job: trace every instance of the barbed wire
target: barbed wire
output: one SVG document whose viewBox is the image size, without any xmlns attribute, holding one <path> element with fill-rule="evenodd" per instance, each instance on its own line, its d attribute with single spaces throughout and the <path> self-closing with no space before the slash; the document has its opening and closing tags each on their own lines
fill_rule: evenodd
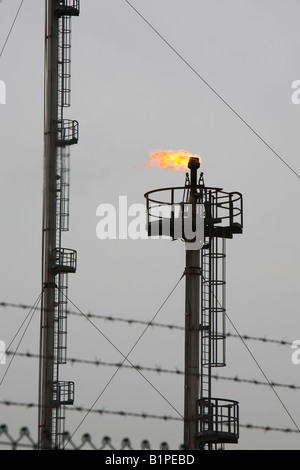
<svg viewBox="0 0 300 470">
<path fill-rule="evenodd" d="M 267 382 L 284 410 L 300 434 L 300 429 L 296 421 L 289 410 L 287 406 L 279 395 L 265 371 L 255 356 L 253 352 L 242 337 L 237 327 L 226 311 L 224 312 L 225 316 L 242 342 L 253 361 L 260 371 L 264 378 Z M 222 308 L 222 306 L 220 302 L 216 296 L 209 283 L 209 288 L 216 300 L 218 305 Z M 207 281 L 202 274 L 203 279 L 207 283 Z"/>
<path fill-rule="evenodd" d="M 167 416 L 152 415 L 148 414 L 130 413 L 122 411 L 115 411 L 109 412 L 106 410 L 85 409 L 81 407 L 74 408 L 74 407 L 70 409 L 73 411 L 81 411 L 97 413 L 105 413 L 116 414 L 120 416 L 131 416 L 148 418 L 170 420 L 174 420 L 174 419 L 182 421 L 182 417 L 178 418 Z M 266 431 L 271 430 L 285 432 L 299 432 L 299 430 L 295 431 L 288 429 L 284 430 L 281 428 L 273 428 L 269 426 L 264 427 L 248 424 L 240 427 L 245 427 L 249 429 L 260 429 Z M 277 386 L 269 381 L 266 383 L 256 381 L 250 381 L 257 385 L 264 384 L 272 387 Z M 233 378 L 223 378 L 228 380 L 243 381 L 249 383 L 249 379 L 240 379 L 237 377 Z M 8 406 L 17 402 L 11 402 L 7 401 L 2 403 Z M 139 366 L 137 367 L 132 364 L 131 365 L 135 370 L 140 371 Z M 288 388 L 294 389 L 297 387 L 293 385 L 287 385 Z M 156 371 L 160 370 L 161 373 L 162 369 L 160 368 L 152 368 Z M 23 405 L 28 406 L 37 406 L 39 405 L 25 404 Z M 125 364 L 119 363 L 121 364 L 117 364 L 117 367 L 120 368 L 120 366 Z M 241 335 L 237 333 L 237 337 L 241 339 Z M 266 341 L 266 338 L 263 338 L 264 342 Z M 22 305 L 22 309 L 26 307 Z M 250 337 L 246 336 L 246 340 Z M 100 361 L 92 361 L 95 363 Z M 87 361 L 83 360 L 77 360 L 80 361 Z M 221 377 L 217 376 L 216 379 Z M 0 306 L 3 305 L 1 302 Z M 179 371 L 174 371 L 177 373 Z"/>
<path fill-rule="evenodd" d="M 89 411 L 89 413 L 104 415 L 104 414 L 131 417 L 149 419 L 154 419 L 168 421 L 177 421 L 182 422 L 184 418 L 168 415 L 158 415 L 149 413 L 127 412 L 119 410 L 116 411 L 103 409 L 95 409 L 97 408 L 92 409 L 81 406 L 73 406 L 67 408 L 68 411 L 73 412 L 81 412 L 81 413 Z M 27 403 L 8 400 L 0 400 L 0 405 L 10 407 L 10 406 L 17 407 L 21 407 L 29 409 L 39 408 L 39 404 L 27 402 Z"/>
<path fill-rule="evenodd" d="M 129 363 L 136 371 L 161 398 L 183 419 L 182 414 L 178 410 L 162 392 L 138 369 L 134 365 L 129 359 L 129 357 L 143 337 L 151 325 L 155 320 L 174 292 L 184 277 L 185 273 L 183 272 L 172 288 L 162 302 L 151 319 L 135 341 L 134 343 L 126 355 L 122 352 L 102 330 L 90 319 L 84 313 L 64 292 L 60 290 L 65 298 L 81 315 L 87 319 L 90 323 L 107 342 L 121 355 L 123 359 L 120 365 L 118 366 L 113 374 L 102 389 L 88 410 L 83 418 L 77 426 L 71 436 L 70 439 L 76 434 L 89 414 L 95 407 L 99 400 L 115 378 L 124 363 Z"/>
<path fill-rule="evenodd" d="M 80 450 L 87 445 L 93 450 L 124 450 L 126 449 L 135 450 L 129 438 L 123 438 L 118 449 L 113 445 L 112 440 L 109 436 L 103 436 L 100 446 L 95 444 L 92 439 L 92 436 L 88 433 L 83 434 L 81 438 L 81 445 L 76 445 L 73 440 L 70 440 L 70 432 L 65 432 L 63 436 L 64 441 L 68 440 L 69 446 L 75 450 Z M 23 449 L 29 449 L 36 450 L 38 449 L 38 445 L 33 438 L 28 427 L 23 427 L 20 429 L 18 438 L 14 439 L 10 433 L 7 424 L 0 425 L 0 439 L 3 435 L 8 441 L 0 441 L 1 446 L 11 447 L 12 450 Z M 149 440 L 144 439 L 140 444 L 140 450 L 151 450 L 151 445 Z M 159 446 L 160 450 L 169 450 L 170 448 L 169 444 L 164 441 Z M 182 451 L 183 445 L 181 445 L 177 448 Z"/>
<path fill-rule="evenodd" d="M 281 346 L 291 347 L 291 342 L 284 339 L 280 340 L 278 339 L 273 339 L 265 337 L 258 337 L 250 335 L 242 335 L 240 336 L 234 333 L 227 332 L 227 338 L 241 338 L 247 341 L 254 341 Z M 148 321 L 118 317 L 110 315 L 101 315 L 93 313 L 88 313 L 84 315 L 88 318 L 90 318 L 112 322 L 116 322 L 125 323 L 129 325 L 147 325 L 150 323 Z M 153 322 L 149 327 L 164 328 L 173 331 L 179 330 L 180 331 L 184 331 L 185 327 L 180 325 L 168 324 Z M 0 302 L 0 307 L 7 308 L 27 309 L 31 307 L 29 305 L 6 302 Z M 84 318 L 80 313 L 75 311 L 67 310 L 67 313 L 70 315 L 79 317 Z"/>
<path fill-rule="evenodd" d="M 111 415 L 123 417 L 130 417 L 146 419 L 151 419 L 167 421 L 174 421 L 181 422 L 184 420 L 182 418 L 175 416 L 163 415 L 159 415 L 147 413 L 143 413 L 131 412 L 120 410 L 116 410 L 96 409 L 90 410 L 84 407 L 77 406 L 67 407 L 67 411 L 74 412 L 85 412 L 89 411 L 90 413 L 102 415 Z M 299 434 L 299 431 L 296 429 L 275 427 L 271 426 L 266 426 L 251 424 L 240 424 L 239 427 L 250 430 L 258 430 L 266 432 L 275 432 L 282 433 Z M 17 402 L 9 400 L 0 401 L 0 406 L 13 407 L 20 407 L 30 409 L 38 408 L 39 405 L 32 403 L 27 403 Z"/>
<path fill-rule="evenodd" d="M 184 371 L 177 369 L 169 369 L 158 366 L 154 367 L 148 366 L 134 365 L 117 363 L 104 361 L 99 359 L 90 360 L 86 359 L 68 358 L 68 361 L 71 365 L 76 364 L 82 364 L 94 366 L 98 367 L 102 366 L 113 367 L 121 367 L 124 369 L 138 369 L 144 371 L 153 372 L 159 374 L 168 374 L 182 376 L 184 375 Z M 232 381 L 230 382 L 245 383 L 260 386 L 265 386 L 270 387 L 269 383 L 260 381 L 255 379 L 247 379 L 239 378 L 238 376 L 232 377 L 223 376 L 218 374 L 215 374 L 211 376 L 215 380 Z M 37 354 L 28 352 L 24 353 L 16 353 L 12 351 L 7 351 L 6 356 L 14 355 L 23 358 L 38 359 L 41 357 Z M 300 390 L 300 385 L 290 384 L 284 384 L 271 381 L 272 386 L 282 388 L 290 389 L 295 391 Z"/>
</svg>

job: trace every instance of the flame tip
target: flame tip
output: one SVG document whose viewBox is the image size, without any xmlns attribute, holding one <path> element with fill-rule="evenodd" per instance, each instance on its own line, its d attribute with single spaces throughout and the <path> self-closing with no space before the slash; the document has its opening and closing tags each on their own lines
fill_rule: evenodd
<svg viewBox="0 0 300 470">
<path fill-rule="evenodd" d="M 190 158 L 198 158 L 200 165 L 203 161 L 199 155 L 194 155 L 185 150 L 176 150 L 178 151 L 170 150 L 153 150 L 150 154 L 150 158 L 147 163 L 147 167 L 156 166 L 163 167 L 161 168 L 180 170 L 184 170 L 188 169 L 188 165 Z"/>
</svg>

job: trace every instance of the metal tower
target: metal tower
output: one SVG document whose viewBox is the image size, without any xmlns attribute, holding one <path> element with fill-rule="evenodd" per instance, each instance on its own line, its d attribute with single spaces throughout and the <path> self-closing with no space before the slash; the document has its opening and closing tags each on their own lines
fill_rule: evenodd
<svg viewBox="0 0 300 470">
<path fill-rule="evenodd" d="M 226 366 L 225 348 L 226 334 L 225 324 L 226 316 L 225 293 L 226 239 L 232 239 L 234 234 L 243 233 L 243 207 L 242 195 L 237 192 L 226 193 L 220 188 L 205 187 L 202 172 L 198 181 L 197 172 L 200 166 L 199 159 L 191 157 L 188 164 L 191 173 L 186 175 L 185 186 L 153 190 L 145 194 L 147 206 L 147 227 L 149 236 L 170 236 L 173 240 L 182 239 L 186 244 L 186 260 L 185 275 L 186 279 L 185 322 L 185 382 L 184 421 L 184 445 L 187 450 L 215 450 L 222 449 L 226 443 L 237 443 L 239 436 L 239 409 L 237 401 L 214 398 L 212 392 L 212 368 Z"/>
<path fill-rule="evenodd" d="M 67 337 L 67 305 L 68 273 L 76 273 L 77 255 L 75 250 L 64 248 L 62 244 L 62 233 L 69 230 L 70 146 L 78 143 L 78 122 L 64 118 L 64 109 L 70 106 L 71 54 L 71 16 L 79 16 L 80 10 L 79 0 L 45 0 L 46 15 L 45 32 L 45 111 L 44 134 L 44 190 L 43 213 L 43 245 L 42 278 L 43 288 L 41 316 L 40 364 L 39 405 L 39 450 L 62 449 L 65 414 L 65 405 L 72 405 L 74 400 L 74 382 L 60 381 L 59 366 L 66 363 Z"/>
</svg>

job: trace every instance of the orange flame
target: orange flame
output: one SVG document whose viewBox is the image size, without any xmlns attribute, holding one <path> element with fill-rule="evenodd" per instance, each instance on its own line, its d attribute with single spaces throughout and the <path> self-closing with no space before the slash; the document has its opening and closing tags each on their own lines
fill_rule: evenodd
<svg viewBox="0 0 300 470">
<path fill-rule="evenodd" d="M 183 150 L 175 151 L 171 150 L 167 151 L 159 150 L 150 153 L 150 158 L 147 164 L 148 167 L 153 166 L 158 166 L 164 168 L 175 170 L 186 170 L 188 167 L 188 162 L 191 157 L 198 157 L 201 164 L 202 160 L 200 156 L 191 154 L 187 151 Z"/>
</svg>

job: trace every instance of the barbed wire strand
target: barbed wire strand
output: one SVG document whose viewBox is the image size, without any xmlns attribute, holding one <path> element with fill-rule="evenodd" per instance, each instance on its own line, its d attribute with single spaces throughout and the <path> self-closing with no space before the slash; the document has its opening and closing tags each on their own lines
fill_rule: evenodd
<svg viewBox="0 0 300 470">
<path fill-rule="evenodd" d="M 138 369 L 143 371 L 152 372 L 159 374 L 167 374 L 180 376 L 184 375 L 184 371 L 177 369 L 169 369 L 158 366 L 154 367 L 148 366 L 143 366 L 136 364 L 134 367 L 129 364 L 123 364 L 122 367 L 124 369 Z M 255 379 L 244 379 L 237 376 L 231 377 L 222 376 L 218 374 L 213 374 L 211 379 L 217 380 L 234 382 L 241 383 L 246 383 L 252 385 L 269 387 L 269 383 L 260 381 Z M 93 360 L 74 358 L 68 358 L 68 362 L 72 365 L 77 364 L 82 364 L 94 366 L 98 367 L 102 366 L 107 367 L 119 367 L 120 363 L 109 362 L 97 359 Z M 12 351 L 7 351 L 6 353 L 8 356 L 14 354 L 19 357 L 23 358 L 34 359 L 40 359 L 40 355 L 28 352 L 16 353 Z M 290 389 L 295 391 L 300 390 L 300 386 L 293 384 L 284 384 L 271 381 L 273 387 Z"/>
<path fill-rule="evenodd" d="M 130 417 L 146 419 L 153 419 L 167 421 L 173 421 L 182 422 L 182 418 L 175 416 L 163 415 L 159 415 L 148 413 L 142 413 L 130 412 L 119 410 L 93 409 L 89 413 L 104 415 L 112 415 L 124 417 Z M 250 430 L 260 430 L 266 432 L 271 432 L 271 431 L 283 433 L 298 434 L 298 430 L 287 428 L 282 428 L 270 426 L 265 426 L 250 424 L 240 424 L 240 428 L 246 428 Z M 21 407 L 25 408 L 30 409 L 38 408 L 39 405 L 34 403 L 27 403 L 17 402 L 9 400 L 0 400 L 0 406 L 13 407 Z M 89 409 L 82 407 L 78 406 L 74 407 L 75 406 L 66 409 L 71 412 L 85 412 Z"/>
<path fill-rule="evenodd" d="M 226 311 L 224 311 L 226 317 L 230 323 L 236 333 L 240 338 L 240 339 L 250 355 L 262 374 L 272 390 L 285 411 L 295 426 L 299 433 L 300 429 L 297 424 L 287 407 L 275 389 L 262 367 L 245 341 L 240 334 L 237 328 Z M 204 278 L 203 273 L 202 275 L 203 279 L 205 283 L 209 286 L 210 291 L 215 298 L 219 306 L 224 310 L 222 305 L 213 291 L 210 286 L 210 282 Z"/>
<path fill-rule="evenodd" d="M 70 439 L 71 439 L 81 426 L 87 417 L 111 383 L 125 362 L 129 362 L 135 369 L 144 379 L 172 408 L 183 420 L 183 416 L 157 388 L 152 384 L 150 380 L 145 377 L 139 369 L 135 368 L 133 364 L 128 358 L 148 329 L 151 325 L 151 322 L 154 321 L 177 287 L 179 285 L 185 274 L 183 273 L 161 305 L 147 326 L 140 335 L 130 350 L 127 355 L 124 355 L 104 333 L 88 318 L 85 315 L 78 307 L 65 293 L 61 291 L 61 292 L 70 303 L 84 316 L 85 316 L 92 325 L 113 347 L 117 352 L 119 352 L 124 359 L 123 360 L 100 393 L 81 421 L 77 426 Z"/>
<path fill-rule="evenodd" d="M 282 345 L 291 345 L 283 340 L 270 340 L 266 338 L 258 338 L 252 337 L 247 335 L 243 336 L 239 333 L 237 329 L 229 317 L 227 313 L 226 314 L 227 318 L 236 332 L 237 333 L 235 337 L 237 337 L 241 340 L 251 356 L 256 363 L 259 368 L 267 381 L 267 384 L 254 380 L 250 381 L 250 380 L 236 378 L 223 378 L 216 376 L 213 378 L 224 380 L 235 380 L 236 382 L 240 382 L 249 383 L 255 385 L 269 385 L 273 390 L 279 400 L 287 413 L 294 423 L 299 432 L 300 431 L 286 407 L 277 393 L 274 389 L 275 386 L 288 388 L 296 390 L 299 388 L 294 385 L 277 384 L 270 381 L 264 372 L 248 346 L 246 345 L 245 340 L 251 340 L 249 339 L 265 342 L 270 342 Z M 21 304 L 14 304 L 5 302 L 1 302 L 0 306 L 5 307 L 27 308 L 29 307 Z M 151 370 L 151 368 L 144 368 L 130 364 L 130 366 L 138 371 L 143 370 Z M 91 314 L 85 314 L 82 312 L 79 314 L 83 315 L 89 322 Z M 138 322 L 140 323 L 140 321 L 132 320 L 121 320 L 125 321 L 129 323 Z M 125 359 L 122 364 L 115 364 L 118 368 L 118 370 L 124 365 Z M 147 324 L 147 328 L 156 324 L 149 322 Z M 153 371 L 162 372 L 160 368 L 153 369 Z M 103 319 L 112 320 L 113 317 L 104 317 Z M 165 325 L 168 327 L 175 327 L 172 325 Z M 179 373 L 180 375 L 181 371 L 175 371 L 174 373 Z M 93 324 L 95 323 L 91 322 L 93 326 L 100 330 Z M 229 333 L 227 336 L 235 336 Z M 79 360 L 73 360 L 73 362 L 79 362 Z M 164 325 L 160 324 L 158 326 L 166 326 Z M 97 364 L 98 360 L 94 362 Z M 177 328 L 182 328 L 177 326 Z M 0 383 L 0 386 L 3 381 Z M 90 363 L 93 361 L 89 361 Z"/>
<path fill-rule="evenodd" d="M 248 352 L 266 380 L 272 390 L 281 404 L 283 408 L 299 432 L 300 432 L 300 429 L 298 425 L 288 409 L 284 402 L 275 389 L 272 383 L 269 379 L 261 366 L 249 347 L 243 339 L 244 338 L 240 337 L 241 340 Z M 240 334 L 232 321 L 225 311 L 225 313 L 227 318 L 238 335 Z"/>
<path fill-rule="evenodd" d="M 113 322 L 118 322 L 125 323 L 131 326 L 135 324 L 140 325 L 147 325 L 150 323 L 144 320 L 132 319 L 117 317 L 110 315 L 100 315 L 93 313 L 86 313 L 84 318 L 81 313 L 69 310 L 67 310 L 67 314 L 76 316 L 86 319 L 91 318 Z M 274 339 L 266 337 L 258 337 L 250 335 L 238 335 L 230 332 L 230 331 L 225 334 L 229 338 L 233 338 L 240 339 L 240 337 L 247 341 L 254 341 L 281 346 L 291 347 L 291 342 L 284 339 Z M 150 324 L 151 329 L 152 327 L 169 329 L 171 331 L 185 331 L 184 326 L 173 324 L 166 324 L 154 322 Z M 0 302 L 0 307 L 7 308 L 27 309 L 31 307 L 24 304 L 19 304 L 7 302 L 2 301 L 4 302 Z"/>
</svg>

